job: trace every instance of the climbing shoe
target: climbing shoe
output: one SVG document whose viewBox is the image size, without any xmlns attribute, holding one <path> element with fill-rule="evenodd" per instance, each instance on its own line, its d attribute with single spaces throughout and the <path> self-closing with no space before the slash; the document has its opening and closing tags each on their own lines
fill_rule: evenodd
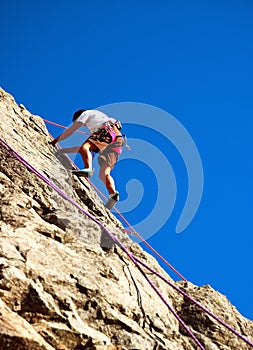
<svg viewBox="0 0 253 350">
<path fill-rule="evenodd" d="M 119 201 L 119 193 L 118 191 L 114 191 L 116 192 L 110 195 L 108 200 L 105 205 L 106 208 L 110 210 L 115 204 L 115 203 Z"/>
</svg>

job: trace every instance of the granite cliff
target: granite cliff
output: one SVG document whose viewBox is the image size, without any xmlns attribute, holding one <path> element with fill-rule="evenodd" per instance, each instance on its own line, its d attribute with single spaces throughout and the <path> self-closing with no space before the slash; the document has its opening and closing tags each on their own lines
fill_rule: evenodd
<svg viewBox="0 0 253 350">
<path fill-rule="evenodd" d="M 127 350 L 191 350 L 199 348 L 194 341 L 147 282 L 146 278 L 126 254 L 117 246 L 108 250 L 101 238 L 103 232 L 102 228 L 74 207 L 10 154 L 0 141 L 0 228 L 0 349 L 23 350 L 79 350 L 83 349 L 104 350 L 122 349 Z M 208 285 L 200 287 L 184 281 L 174 282 L 162 269 L 154 258 L 145 252 L 124 233 L 121 225 L 113 215 L 105 209 L 102 202 L 88 182 L 81 183 L 65 169 L 72 166 L 55 156 L 55 150 L 48 142 L 50 138 L 44 123 L 40 116 L 32 115 L 22 104 L 18 105 L 11 95 L 0 89 L 0 136 L 34 167 L 45 175 L 121 240 L 128 250 L 196 300 L 251 342 L 253 342 L 253 322 L 243 317 L 227 299 Z M 159 278 L 149 273 L 149 277 L 200 342 L 206 350 L 241 350 L 252 349 L 251 345 L 241 339 Z"/>
</svg>

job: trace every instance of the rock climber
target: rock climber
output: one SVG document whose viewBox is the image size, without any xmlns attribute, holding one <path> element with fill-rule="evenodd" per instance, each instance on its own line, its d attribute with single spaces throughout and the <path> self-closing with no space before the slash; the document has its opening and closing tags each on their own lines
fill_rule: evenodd
<svg viewBox="0 0 253 350">
<path fill-rule="evenodd" d="M 107 204 L 105 205 L 109 210 L 119 199 L 119 193 L 116 189 L 114 180 L 111 175 L 111 171 L 116 163 L 121 152 L 124 143 L 124 139 L 121 130 L 122 127 L 120 121 L 109 117 L 103 112 L 96 110 L 88 110 L 80 109 L 73 114 L 73 124 L 57 137 L 50 142 L 53 145 L 62 140 L 66 139 L 82 126 L 86 126 L 91 133 L 81 146 L 60 149 L 60 152 L 65 153 L 80 153 L 84 164 L 84 169 L 80 170 L 72 170 L 78 176 L 83 176 L 88 177 L 92 175 L 94 171 L 92 167 L 92 152 L 99 153 L 98 162 L 100 169 L 99 176 L 105 185 L 109 193 L 109 198 Z"/>
</svg>

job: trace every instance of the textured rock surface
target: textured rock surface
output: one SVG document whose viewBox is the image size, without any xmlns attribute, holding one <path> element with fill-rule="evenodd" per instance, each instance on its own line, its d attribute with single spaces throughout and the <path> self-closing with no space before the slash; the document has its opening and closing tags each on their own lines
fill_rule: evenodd
<svg viewBox="0 0 253 350">
<path fill-rule="evenodd" d="M 125 254 L 118 248 L 114 251 L 107 251 L 101 248 L 101 230 L 98 225 L 85 216 L 58 195 L 0 146 L 0 227 L 0 349 L 45 349 L 70 350 L 92 349 L 96 350 L 131 349 L 149 350 L 153 349 L 186 350 L 198 349 L 196 345 Z M 48 144 L 50 138 L 41 117 L 30 114 L 23 105 L 17 105 L 12 96 L 0 89 L 0 135 L 37 169 L 42 172 L 93 215 L 107 226 L 122 240 L 129 250 L 173 282 L 160 267 L 154 258 L 145 252 L 122 232 L 120 223 L 104 208 L 102 203 L 87 181 L 82 184 L 73 178 L 54 154 L 54 148 Z M 156 285 L 207 350 L 251 349 L 251 347 L 237 337 L 173 289 L 157 278 L 149 274 Z M 176 284 L 235 329 L 253 342 L 253 322 L 241 316 L 225 297 L 208 286 L 198 287 L 182 281 Z"/>
</svg>

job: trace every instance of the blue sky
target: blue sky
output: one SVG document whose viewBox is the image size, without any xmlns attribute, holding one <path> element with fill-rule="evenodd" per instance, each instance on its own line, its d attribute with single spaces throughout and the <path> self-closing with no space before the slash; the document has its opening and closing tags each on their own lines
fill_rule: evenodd
<svg viewBox="0 0 253 350">
<path fill-rule="evenodd" d="M 253 81 L 253 26 L 252 22 L 253 2 L 248 0 L 227 0 L 127 1 L 42 1 L 15 1 L 11 0 L 1 5 L 0 19 L 1 41 L 0 72 L 0 85 L 14 96 L 18 103 L 22 103 L 33 113 L 67 126 L 73 113 L 78 108 L 93 108 L 104 105 L 122 102 L 135 102 L 149 104 L 171 113 L 187 130 L 196 144 L 202 161 L 204 173 L 204 192 L 198 212 L 193 220 L 183 233 L 175 234 L 175 226 L 182 209 L 185 193 L 179 195 L 173 213 L 163 228 L 148 241 L 189 280 L 198 285 L 208 284 L 227 296 L 244 316 L 253 319 L 252 289 L 253 285 L 252 264 L 252 220 L 253 170 L 252 157 L 253 103 L 252 99 Z M 166 154 L 174 167 L 179 187 L 185 189 L 187 184 L 183 169 L 175 160 L 174 152 L 169 150 Z M 148 197 L 135 212 L 126 215 L 130 221 L 141 219 L 146 216 L 153 197 Z M 124 183 L 131 174 L 127 175 L 122 161 L 115 169 L 114 175 L 124 197 Z M 149 194 L 149 183 L 141 178 L 145 192 Z M 133 161 L 130 166 L 138 172 L 138 164 Z M 54 135 L 58 135 L 59 130 L 49 128 Z M 129 137 L 136 131 L 128 128 Z M 154 138 L 154 144 L 159 144 L 159 140 Z"/>
</svg>

